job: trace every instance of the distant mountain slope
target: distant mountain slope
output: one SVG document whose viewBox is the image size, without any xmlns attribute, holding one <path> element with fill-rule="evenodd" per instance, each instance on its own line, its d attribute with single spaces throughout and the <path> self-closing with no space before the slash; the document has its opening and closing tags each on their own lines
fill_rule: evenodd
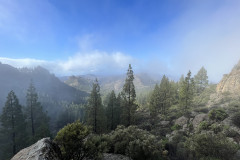
<svg viewBox="0 0 240 160">
<path fill-rule="evenodd" d="M 90 93 L 92 86 L 93 81 L 94 83 L 94 79 L 91 79 L 79 76 L 71 76 L 67 78 L 64 81 L 66 84 L 79 90 L 80 90 Z"/>
<path fill-rule="evenodd" d="M 80 76 L 71 76 L 66 79 L 66 77 L 61 79 L 68 85 L 87 92 L 90 93 L 92 85 L 92 84 L 97 77 L 100 84 L 102 94 L 103 93 L 108 93 L 112 91 L 110 90 L 115 90 L 117 93 L 121 91 L 123 86 L 124 85 L 126 76 L 125 75 L 111 76 L 97 76 L 99 77 L 92 75 L 84 75 Z M 159 82 L 160 81 L 153 80 L 149 75 L 144 73 L 145 74 L 136 74 L 135 77 L 134 81 L 135 87 L 137 92 L 148 91 L 153 88 L 155 84 Z"/>
<path fill-rule="evenodd" d="M 3 106 L 6 100 L 7 94 L 12 90 L 14 91 L 19 99 L 21 104 L 24 105 L 26 104 L 26 92 L 29 86 L 31 79 L 32 79 L 35 86 L 39 95 L 39 99 L 46 104 L 51 101 L 52 105 L 54 102 L 55 104 L 62 101 L 80 103 L 84 103 L 85 99 L 88 94 L 86 92 L 78 90 L 65 84 L 47 70 L 41 67 L 37 67 L 33 69 L 26 69 L 28 68 L 18 69 L 13 67 L 9 65 L 0 63 L 0 111 Z"/>
</svg>

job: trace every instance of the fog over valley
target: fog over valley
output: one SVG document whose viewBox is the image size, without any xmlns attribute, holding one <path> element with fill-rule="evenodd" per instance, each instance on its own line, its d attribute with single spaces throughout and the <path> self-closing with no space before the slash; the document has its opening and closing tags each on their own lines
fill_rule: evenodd
<svg viewBox="0 0 240 160">
<path fill-rule="evenodd" d="M 69 1 L 49 0 L 0 0 L 0 160 L 143 160 L 240 160 L 240 154 L 240 0 L 235 0 L 121 0 L 73 0 Z"/>
</svg>

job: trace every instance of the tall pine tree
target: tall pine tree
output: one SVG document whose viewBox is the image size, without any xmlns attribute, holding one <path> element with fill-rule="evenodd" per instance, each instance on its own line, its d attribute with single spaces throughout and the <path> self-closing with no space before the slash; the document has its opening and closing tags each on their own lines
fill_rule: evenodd
<svg viewBox="0 0 240 160">
<path fill-rule="evenodd" d="M 100 93 L 100 88 L 97 78 L 96 80 L 93 84 L 93 85 L 89 100 L 88 99 L 87 112 L 87 123 L 93 127 L 93 132 L 96 133 L 102 133 L 105 129 L 105 120 L 104 111 L 102 103 L 102 101 Z"/>
<path fill-rule="evenodd" d="M 31 142 L 34 142 L 41 138 L 45 137 L 50 135 L 49 126 L 49 118 L 46 113 L 43 109 L 40 102 L 38 102 L 38 96 L 35 88 L 32 81 L 31 81 L 30 85 L 27 91 L 26 100 L 27 98 L 27 103 L 26 112 L 28 120 L 28 128 L 30 128 L 31 136 Z"/>
<path fill-rule="evenodd" d="M 195 79 L 191 78 L 191 71 L 189 71 L 187 75 L 183 81 L 181 77 L 180 81 L 179 96 L 179 102 L 180 106 L 184 108 L 185 112 L 189 107 L 190 106 L 191 106 L 194 94 L 195 94 L 195 89 L 194 80 Z"/>
<path fill-rule="evenodd" d="M 198 95 L 199 94 L 201 94 L 208 85 L 208 80 L 207 71 L 203 66 L 194 77 L 196 87 Z"/>
<path fill-rule="evenodd" d="M 150 100 L 149 105 L 150 115 L 153 117 L 157 116 L 158 112 L 159 113 L 161 106 L 161 99 L 159 86 L 160 85 L 156 84 L 153 91 L 152 92 L 150 96 Z"/>
<path fill-rule="evenodd" d="M 156 85 L 150 97 L 150 113 L 152 116 L 156 116 L 158 113 L 165 114 L 167 109 L 169 108 L 172 103 L 172 102 L 175 97 L 173 87 L 169 81 L 169 79 L 164 75 L 161 81 L 160 85 Z"/>
<path fill-rule="evenodd" d="M 108 99 L 106 110 L 107 126 L 108 130 L 113 130 L 120 124 L 121 108 L 121 100 L 122 102 L 121 96 L 122 95 L 118 94 L 117 98 L 116 95 L 113 89 L 112 92 L 109 94 Z"/>
<path fill-rule="evenodd" d="M 110 94 L 106 110 L 107 120 L 107 128 L 110 130 L 114 130 L 116 127 L 116 115 L 117 101 L 116 96 L 114 91 L 113 90 Z"/>
<path fill-rule="evenodd" d="M 1 147 L 0 149 L 2 152 L 1 158 L 6 159 L 7 159 L 14 155 L 21 149 L 26 146 L 26 125 L 24 115 L 23 117 L 22 107 L 19 103 L 18 99 L 13 91 L 10 91 L 10 92 L 7 97 L 7 100 L 4 107 L 3 106 L 3 111 L 1 117 L 0 116 L 1 126 L 1 134 L 2 132 L 1 141 Z"/>
<path fill-rule="evenodd" d="M 124 125 L 128 126 L 133 124 L 134 122 L 135 114 L 137 107 L 136 103 L 135 105 L 136 96 L 135 87 L 133 82 L 134 78 L 133 70 L 132 69 L 131 64 L 129 64 L 129 67 L 127 73 L 127 77 L 125 81 L 125 83 L 123 87 L 122 95 L 123 99 L 123 105 L 122 120 Z"/>
<path fill-rule="evenodd" d="M 172 97 L 171 92 L 171 86 L 168 78 L 164 75 L 162 79 L 159 87 L 160 93 L 161 100 L 160 98 L 161 106 L 161 113 L 164 114 L 165 114 L 167 109 L 170 107 L 171 103 L 171 97 L 172 99 L 171 95 Z"/>
</svg>

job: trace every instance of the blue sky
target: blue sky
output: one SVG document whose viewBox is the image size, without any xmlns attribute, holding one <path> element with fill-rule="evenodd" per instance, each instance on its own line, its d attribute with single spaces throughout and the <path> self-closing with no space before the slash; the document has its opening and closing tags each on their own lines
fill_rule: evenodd
<svg viewBox="0 0 240 160">
<path fill-rule="evenodd" d="M 236 0 L 70 0 L 20 0 L 0 0 L 0 61 L 18 67 L 33 67 L 38 65 L 42 65 L 57 75 L 85 74 L 89 73 L 98 74 L 108 74 L 125 73 L 128 63 L 132 63 L 136 72 L 143 72 L 163 74 L 177 76 L 187 73 L 188 69 L 195 73 L 203 66 L 208 70 L 210 80 L 215 82 L 219 81 L 224 73 L 228 73 L 240 58 L 240 1 Z"/>
</svg>

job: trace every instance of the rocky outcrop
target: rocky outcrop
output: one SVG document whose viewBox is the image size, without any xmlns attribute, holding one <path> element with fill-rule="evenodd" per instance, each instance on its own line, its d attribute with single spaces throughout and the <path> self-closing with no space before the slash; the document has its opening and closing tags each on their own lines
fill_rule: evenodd
<svg viewBox="0 0 240 160">
<path fill-rule="evenodd" d="M 165 127 L 167 127 L 170 123 L 170 121 L 160 121 L 160 126 Z"/>
<path fill-rule="evenodd" d="M 55 143 L 50 140 L 50 138 L 43 138 L 34 144 L 29 147 L 22 150 L 17 153 L 11 160 L 61 160 L 61 153 L 59 148 Z"/>
<path fill-rule="evenodd" d="M 179 118 L 175 121 L 175 125 L 178 125 L 182 127 L 184 125 L 188 123 L 188 118 L 187 118 L 183 116 Z"/>
<path fill-rule="evenodd" d="M 111 154 L 105 153 L 103 156 L 103 160 L 131 160 L 131 158 L 121 155 L 117 154 Z"/>
<path fill-rule="evenodd" d="M 195 116 L 192 122 L 194 129 L 196 129 L 202 121 L 207 119 L 208 117 L 208 115 L 203 113 L 201 114 L 199 114 Z"/>
<path fill-rule="evenodd" d="M 58 146 L 54 142 L 49 139 L 51 138 L 44 138 L 27 148 L 23 149 L 16 154 L 11 160 L 62 160 L 61 152 Z M 104 153 L 103 156 L 103 160 L 130 160 L 132 159 L 128 157 L 123 155 L 115 154 Z"/>
<path fill-rule="evenodd" d="M 225 74 L 223 77 L 223 78 L 219 84 L 218 84 L 216 89 L 217 93 L 221 94 L 222 93 L 227 92 L 237 94 L 235 93 L 239 94 L 240 92 L 240 60 L 239 63 L 236 65 L 235 66 L 229 74 Z"/>
</svg>

